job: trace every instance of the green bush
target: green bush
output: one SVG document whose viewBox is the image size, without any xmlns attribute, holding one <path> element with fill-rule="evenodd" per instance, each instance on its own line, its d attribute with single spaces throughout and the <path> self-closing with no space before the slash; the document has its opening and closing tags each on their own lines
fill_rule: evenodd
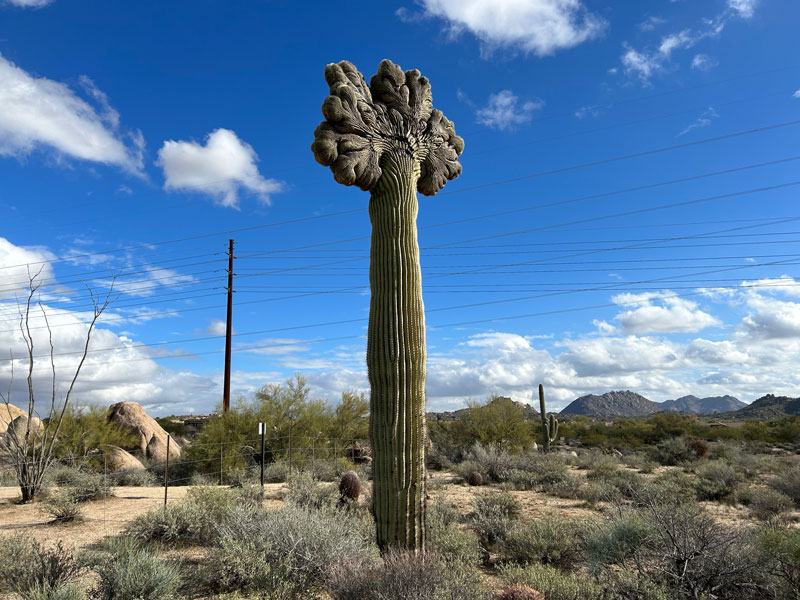
<svg viewBox="0 0 800 600">
<path fill-rule="evenodd" d="M 427 514 L 428 549 L 442 558 L 445 562 L 458 564 L 475 566 L 481 562 L 483 554 L 478 537 L 473 531 L 461 529 L 458 525 L 460 516 L 454 505 L 438 496 L 428 507 Z"/>
<path fill-rule="evenodd" d="M 500 577 L 506 585 L 520 584 L 528 586 L 538 591 L 548 600 L 604 600 L 603 589 L 582 576 L 565 573 L 553 567 L 537 564 L 531 564 L 523 567 L 515 566 L 500 567 Z"/>
<path fill-rule="evenodd" d="M 659 442 L 651 452 L 653 460 L 665 466 L 674 466 L 693 461 L 697 459 L 697 455 L 696 451 L 692 446 L 688 438 L 683 436 L 664 439 Z"/>
<path fill-rule="evenodd" d="M 800 507 L 800 463 L 787 469 L 777 477 L 770 482 L 770 486 L 792 498 L 795 503 Z"/>
<path fill-rule="evenodd" d="M 291 505 L 275 511 L 235 509 L 233 517 L 219 527 L 219 543 L 212 551 L 208 561 L 209 587 L 219 591 L 244 591 L 273 590 L 273 598 L 309 598 L 312 592 L 321 588 L 333 566 L 344 561 L 350 561 L 362 565 L 379 560 L 374 540 L 374 530 L 371 519 L 362 518 L 362 514 L 330 510 L 309 510 Z"/>
<path fill-rule="evenodd" d="M 568 474 L 563 480 L 549 485 L 543 486 L 543 492 L 557 497 L 571 499 L 578 499 L 581 488 L 585 485 L 585 480 L 583 477 L 571 474 Z"/>
<path fill-rule="evenodd" d="M 158 480 L 155 474 L 151 470 L 131 469 L 117 472 L 111 475 L 111 479 L 116 486 L 131 487 L 152 487 L 158 485 Z"/>
<path fill-rule="evenodd" d="M 4 573 L 0 580 L 0 592 L 16 592 L 22 595 L 38 591 L 55 590 L 77 578 L 83 569 L 71 550 L 65 548 L 61 540 L 52 548 L 48 548 L 34 540 L 19 535 L 0 539 L 0 573 Z"/>
<path fill-rule="evenodd" d="M 653 472 L 658 467 L 658 463 L 654 461 L 644 452 L 633 452 L 623 457 L 623 461 L 628 467 L 636 469 L 641 473 L 648 474 Z"/>
<path fill-rule="evenodd" d="M 698 500 L 720 501 L 731 499 L 743 479 L 736 469 L 722 460 L 716 460 L 703 465 L 697 469 L 697 480 L 696 485 Z"/>
<path fill-rule="evenodd" d="M 268 483 L 284 483 L 289 479 L 294 469 L 290 469 L 287 461 L 276 461 L 265 466 L 265 481 Z"/>
<path fill-rule="evenodd" d="M 556 515 L 549 515 L 522 523 L 518 523 L 509 531 L 500 544 L 500 553 L 509 560 L 521 564 L 541 563 L 563 569 L 569 569 L 577 563 L 581 555 L 583 534 L 587 524 Z"/>
<path fill-rule="evenodd" d="M 737 493 L 737 500 L 749 507 L 752 515 L 756 519 L 765 521 L 784 514 L 794 509 L 794 502 L 789 496 L 777 490 L 767 487 L 758 487 L 756 488 L 747 488 Z"/>
<path fill-rule="evenodd" d="M 180 570 L 176 564 L 167 560 L 150 550 L 142 547 L 130 538 L 116 538 L 107 542 L 103 551 L 93 554 L 88 561 L 99 579 L 95 594 L 102 600 L 162 600 L 178 597 L 178 590 L 182 583 Z"/>
<path fill-rule="evenodd" d="M 783 595 L 778 597 L 797 599 L 800 588 L 800 530 L 774 526 L 762 530 L 758 535 L 758 539 L 761 549 L 768 561 L 768 565 L 775 581 L 777 581 Z"/>
<path fill-rule="evenodd" d="M 292 475 L 289 481 L 288 489 L 284 495 L 284 500 L 288 503 L 301 507 L 313 509 L 318 509 L 329 508 L 335 505 L 339 496 L 336 486 L 322 484 L 315 480 L 309 472 L 303 471 Z"/>
<path fill-rule="evenodd" d="M 46 584 L 42 585 L 37 585 L 32 589 L 19 594 L 21 600 L 86 600 L 86 594 L 80 586 L 74 583 L 67 583 L 52 587 Z"/>
<path fill-rule="evenodd" d="M 653 536 L 654 528 L 651 522 L 640 514 L 633 513 L 618 515 L 596 527 L 589 536 L 586 543 L 587 558 L 592 571 L 598 573 L 609 565 L 626 566 L 640 549 Z"/>
<path fill-rule="evenodd" d="M 616 471 L 619 467 L 619 460 L 615 457 L 611 455 L 603 453 L 597 450 L 590 450 L 579 455 L 577 462 L 577 467 L 582 470 L 589 470 L 600 476 Z"/>
<path fill-rule="evenodd" d="M 489 549 L 498 541 L 505 537 L 521 514 L 521 503 L 509 493 L 502 492 L 478 496 L 473 501 L 473 511 L 470 517 L 470 526 L 477 534 L 484 548 Z"/>
<path fill-rule="evenodd" d="M 391 555 L 381 564 L 374 564 L 366 568 L 357 562 L 353 563 L 345 562 L 333 569 L 329 581 L 329 592 L 333 600 L 490 600 L 491 596 L 480 575 L 476 570 L 463 568 L 443 562 L 434 555 L 419 557 L 411 555 Z"/>
<path fill-rule="evenodd" d="M 67 488 L 77 502 L 87 502 L 104 498 L 112 495 L 108 480 L 103 474 L 74 468 L 67 466 L 62 465 L 49 469 L 47 475 L 48 482 L 63 488 Z"/>
<path fill-rule="evenodd" d="M 251 489 L 245 488 L 232 490 L 209 487 L 190 488 L 186 499 L 182 502 L 151 510 L 133 519 L 125 529 L 125 534 L 140 542 L 160 541 L 166 543 L 207 544 L 212 543 L 217 539 L 217 528 L 231 518 L 236 507 L 252 508 L 257 502 Z"/>
<path fill-rule="evenodd" d="M 65 489 L 51 496 L 41 503 L 42 509 L 52 516 L 55 522 L 64 523 L 81 519 L 81 507 L 79 502 L 75 497 L 71 490 Z"/>
</svg>

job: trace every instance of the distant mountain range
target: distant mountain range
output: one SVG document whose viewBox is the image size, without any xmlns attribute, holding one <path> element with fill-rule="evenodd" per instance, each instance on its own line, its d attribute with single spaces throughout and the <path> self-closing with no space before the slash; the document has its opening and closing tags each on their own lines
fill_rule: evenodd
<svg viewBox="0 0 800 600">
<path fill-rule="evenodd" d="M 800 398 L 792 398 L 784 396 L 776 396 L 769 394 L 756 400 L 750 404 L 738 410 L 720 415 L 720 417 L 747 420 L 768 420 L 781 418 L 789 416 L 800 416 Z"/>
<path fill-rule="evenodd" d="M 726 413 L 738 410 L 748 406 L 743 402 L 729 395 L 717 397 L 700 398 L 690 395 L 660 403 L 652 401 L 641 395 L 630 391 L 613 391 L 600 395 L 590 394 L 577 399 L 559 412 L 563 414 L 571 414 L 605 418 L 614 417 L 636 417 L 645 416 L 664 411 L 679 412 L 690 414 L 703 414 Z"/>
<path fill-rule="evenodd" d="M 568 415 L 581 415 L 598 418 L 633 417 L 642 417 L 661 412 L 678 412 L 688 414 L 714 414 L 724 419 L 767 420 L 791 416 L 800 416 L 800 398 L 793 398 L 769 394 L 748 405 L 734 397 L 727 395 L 715 397 L 700 398 L 690 395 L 662 402 L 654 402 L 639 394 L 627 390 L 607 392 L 601 395 L 591 394 L 578 398 L 561 410 L 559 414 Z M 446 421 L 455 421 L 471 409 L 465 408 L 459 410 L 427 414 L 429 420 Z M 512 402 L 516 405 L 520 406 L 526 419 L 539 419 L 539 414 L 532 406 L 519 402 Z M 507 402 L 510 398 L 498 398 Z"/>
</svg>

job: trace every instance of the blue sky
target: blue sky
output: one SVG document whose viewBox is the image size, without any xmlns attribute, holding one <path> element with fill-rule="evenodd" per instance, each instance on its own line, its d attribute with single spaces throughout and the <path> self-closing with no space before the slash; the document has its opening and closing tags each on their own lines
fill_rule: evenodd
<svg viewBox="0 0 800 600">
<path fill-rule="evenodd" d="M 432 82 L 434 101 L 465 140 L 462 175 L 434 197 L 420 199 L 419 229 L 428 330 L 428 407 L 433 410 L 456 408 L 494 392 L 528 402 L 541 382 L 556 409 L 582 394 L 629 388 L 657 401 L 680 396 L 733 394 L 748 402 L 768 392 L 797 395 L 800 336 L 798 128 L 800 116 L 800 69 L 796 34 L 800 5 L 789 0 L 653 0 L 647 3 L 576 0 L 437 0 L 325 3 L 186 1 L 136 3 L 56 0 L 0 0 L 0 343 L 16 357 L 25 355 L 15 316 L 30 264 L 43 283 L 40 299 L 52 326 L 61 393 L 76 360 L 89 308 L 86 285 L 103 294 L 113 273 L 117 293 L 97 332 L 76 393 L 82 402 L 139 401 L 155 414 L 209 412 L 221 398 L 226 240 L 236 239 L 233 395 L 249 395 L 261 385 L 303 372 L 317 395 L 334 401 L 344 389 L 367 389 L 364 360 L 368 291 L 368 193 L 336 184 L 329 170 L 316 164 L 309 149 L 327 91 L 322 71 L 328 62 L 350 60 L 369 78 L 383 57 L 423 73 Z M 48 348 L 44 321 L 32 322 L 37 353 Z M 22 401 L 24 359 L 15 364 L 14 399 Z M 0 361 L 0 389 L 10 384 L 11 360 Z M 39 361 L 34 380 L 47 385 L 46 361 Z"/>
</svg>

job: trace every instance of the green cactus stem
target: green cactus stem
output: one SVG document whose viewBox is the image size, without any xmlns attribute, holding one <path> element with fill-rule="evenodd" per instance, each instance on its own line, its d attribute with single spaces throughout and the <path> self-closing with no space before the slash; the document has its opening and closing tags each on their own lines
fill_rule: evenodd
<svg viewBox="0 0 800 600">
<path fill-rule="evenodd" d="M 558 421 L 553 414 L 547 415 L 545 402 L 543 385 L 540 383 L 539 387 L 540 413 L 542 424 L 542 438 L 543 452 L 549 452 L 551 443 L 557 439 L 558 429 Z"/>
<path fill-rule="evenodd" d="M 369 212 L 372 229 L 369 272 L 371 291 L 366 360 L 370 385 L 370 432 L 373 456 L 373 507 L 379 548 L 422 552 L 425 544 L 425 388 L 426 366 L 425 323 L 416 221 L 418 207 L 416 191 L 432 196 L 462 171 L 457 157 L 463 151 L 463 140 L 455 134 L 453 125 L 440 111 L 433 109 L 429 82 L 417 70 L 406 71 L 384 59 L 369 84 L 349 61 L 328 65 L 324 74 L 332 92 L 321 108 L 326 119 L 316 130 L 312 150 L 318 163 L 330 167 L 337 182 L 370 191 Z"/>
</svg>

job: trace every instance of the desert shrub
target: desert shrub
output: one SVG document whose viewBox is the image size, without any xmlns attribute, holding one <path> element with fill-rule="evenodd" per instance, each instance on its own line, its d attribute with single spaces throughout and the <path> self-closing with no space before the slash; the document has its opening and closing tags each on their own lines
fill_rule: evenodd
<svg viewBox="0 0 800 600">
<path fill-rule="evenodd" d="M 509 493 L 502 492 L 479 496 L 473 500 L 473 511 L 470 517 L 470 526 L 478 535 L 484 548 L 491 548 L 498 540 L 502 540 L 510 530 L 516 520 L 518 520 L 521 512 L 521 503 Z"/>
<path fill-rule="evenodd" d="M 800 464 L 797 464 L 792 467 L 788 468 L 777 477 L 770 482 L 770 486 L 792 498 L 795 503 L 800 507 Z"/>
<path fill-rule="evenodd" d="M 657 468 L 658 463 L 654 461 L 644 452 L 633 452 L 623 457 L 623 461 L 628 467 L 636 469 L 641 473 L 650 474 Z"/>
<path fill-rule="evenodd" d="M 467 482 L 472 473 L 480 473 L 485 484 L 491 480 L 485 470 L 482 470 L 483 466 L 476 461 L 469 459 L 453 465 L 452 470 L 463 482 Z"/>
<path fill-rule="evenodd" d="M 12 470 L 0 469 L 0 487 L 18 486 L 18 482 L 16 476 Z"/>
<path fill-rule="evenodd" d="M 292 504 L 276 511 L 234 509 L 234 517 L 219 526 L 219 541 L 209 557 L 209 586 L 220 591 L 234 591 L 273 590 L 273 598 L 308 598 L 314 590 L 320 589 L 333 566 L 348 560 L 362 566 L 379 558 L 374 542 L 374 531 L 371 521 L 356 513 L 345 513 L 334 510 L 309 510 Z"/>
<path fill-rule="evenodd" d="M 695 479 L 680 470 L 669 470 L 659 474 L 654 480 L 652 488 L 644 495 L 651 496 L 657 496 L 677 502 L 684 501 L 695 500 L 696 496 Z"/>
<path fill-rule="evenodd" d="M 396 554 L 388 557 L 383 564 L 374 564 L 367 568 L 357 563 L 344 562 L 333 569 L 329 581 L 329 591 L 333 600 L 490 600 L 491 596 L 477 571 L 445 563 L 434 555 L 423 557 Z"/>
<path fill-rule="evenodd" d="M 157 477 L 150 470 L 132 469 L 117 472 L 111 475 L 111 479 L 116 486 L 141 487 L 150 487 L 158 485 Z"/>
<path fill-rule="evenodd" d="M 693 461 L 697 459 L 697 453 L 686 436 L 667 438 L 659 442 L 651 451 L 652 458 L 661 465 L 670 466 L 680 465 L 680 464 Z"/>
<path fill-rule="evenodd" d="M 675 600 L 675 596 L 672 590 L 656 583 L 646 574 L 623 569 L 621 570 L 606 570 L 599 574 L 598 582 L 604 590 L 606 598 L 610 600 Z"/>
<path fill-rule="evenodd" d="M 742 482 L 743 478 L 734 467 L 721 460 L 716 460 L 703 465 L 697 469 L 697 478 L 696 486 L 698 499 L 702 500 L 721 501 L 732 498 L 737 488 Z"/>
<path fill-rule="evenodd" d="M 63 486 L 73 485 L 82 475 L 82 471 L 74 465 L 59 463 L 55 463 L 49 467 L 45 476 L 48 485 Z"/>
<path fill-rule="evenodd" d="M 563 480 L 549 485 L 543 486 L 543 491 L 551 495 L 562 498 L 573 499 L 577 499 L 581 489 L 585 483 L 584 478 L 572 474 L 568 474 Z"/>
<path fill-rule="evenodd" d="M 292 475 L 289 481 L 289 486 L 284 496 L 285 501 L 300 507 L 315 509 L 319 509 L 334 506 L 338 498 L 338 494 L 335 486 L 327 485 L 322 484 L 315 480 L 309 472 L 303 471 Z"/>
<path fill-rule="evenodd" d="M 461 516 L 454 504 L 440 496 L 436 496 L 428 505 L 427 510 L 427 522 L 429 527 L 448 527 L 461 521 Z"/>
<path fill-rule="evenodd" d="M 586 482 L 577 489 L 576 499 L 580 500 L 590 505 L 595 505 L 599 502 L 604 501 L 608 501 L 613 498 L 608 493 L 614 494 L 615 489 L 598 482 Z"/>
<path fill-rule="evenodd" d="M 548 600 L 601 600 L 603 596 L 602 588 L 586 579 L 576 575 L 565 573 L 553 567 L 537 564 L 531 564 L 523 567 L 517 566 L 505 566 L 500 568 L 500 576 L 505 584 L 510 585 L 519 584 L 526 585 L 538 591 Z"/>
<path fill-rule="evenodd" d="M 542 594 L 530 587 L 522 584 L 514 584 L 503 589 L 497 593 L 494 600 L 545 600 Z"/>
<path fill-rule="evenodd" d="M 630 471 L 618 469 L 611 470 L 607 469 L 599 469 L 601 470 L 592 471 L 587 475 L 587 479 L 592 483 L 598 486 L 601 491 L 602 499 L 609 501 L 622 498 L 631 498 L 639 492 L 647 483 L 643 477 L 637 473 Z"/>
<path fill-rule="evenodd" d="M 112 495 L 108 479 L 102 473 L 98 473 L 87 471 L 67 468 L 63 468 L 54 474 L 54 482 L 63 487 L 69 488 L 69 491 L 77 502 L 87 502 L 104 498 Z"/>
<path fill-rule="evenodd" d="M 619 462 L 616 457 L 603 453 L 598 450 L 593 449 L 580 454 L 577 460 L 577 467 L 582 470 L 589 470 L 598 473 L 609 473 L 619 469 Z"/>
<path fill-rule="evenodd" d="M 758 535 L 758 541 L 761 549 L 768 562 L 768 567 L 772 576 L 778 582 L 782 592 L 780 598 L 797 599 L 800 588 L 800 530 L 774 526 L 762 530 Z"/>
<path fill-rule="evenodd" d="M 284 483 L 289 479 L 291 474 L 294 469 L 290 469 L 289 463 L 285 461 L 276 461 L 265 466 L 265 481 L 269 483 Z"/>
<path fill-rule="evenodd" d="M 507 559 L 520 564 L 540 563 L 563 569 L 569 569 L 580 559 L 583 534 L 587 524 L 556 515 L 550 515 L 522 523 L 518 523 L 509 531 L 500 544 L 500 552 Z"/>
<path fill-rule="evenodd" d="M 311 462 L 307 465 L 307 469 L 316 480 L 326 482 L 333 482 L 338 481 L 342 474 L 354 470 L 355 465 L 345 458 L 333 458 L 331 459 L 317 459 Z"/>
<path fill-rule="evenodd" d="M 768 520 L 793 510 L 794 506 L 793 500 L 785 494 L 777 490 L 767 487 L 752 487 L 750 488 L 740 488 L 736 495 L 736 500 L 747 506 L 750 510 L 753 517 L 759 520 Z"/>
<path fill-rule="evenodd" d="M 51 496 L 41 503 L 41 508 L 53 517 L 54 521 L 62 523 L 75 521 L 80 519 L 81 515 L 81 507 L 71 490 L 67 489 L 59 492 Z"/>
<path fill-rule="evenodd" d="M 649 574 L 656 585 L 670 589 L 674 597 L 683 598 L 717 597 L 732 600 L 749 600 L 753 589 L 764 583 L 763 562 L 747 529 L 724 526 L 705 513 L 694 503 L 678 503 L 666 496 L 641 497 L 639 514 L 649 525 L 649 531 L 643 540 L 637 534 L 631 538 L 635 543 L 620 547 L 629 554 L 630 562 L 643 574 Z"/>
<path fill-rule="evenodd" d="M 41 585 L 37 585 L 33 588 L 19 595 L 22 600 L 85 600 L 86 595 L 83 589 L 78 585 L 74 583 L 67 583 L 52 587 L 46 584 Z"/>
<path fill-rule="evenodd" d="M 431 526 L 429 522 L 428 533 L 428 550 L 437 554 L 445 562 L 449 564 L 453 563 L 466 566 L 475 566 L 481 563 L 484 556 L 478 536 L 474 531 L 462 529 L 457 524 L 451 524 L 447 526 Z"/>
<path fill-rule="evenodd" d="M 0 591 L 16 592 L 22 595 L 39 591 L 56 590 L 78 577 L 83 569 L 71 550 L 65 548 L 61 540 L 53 548 L 47 548 L 36 541 L 20 535 L 0 539 L 0 573 L 4 573 L 0 580 Z"/>
<path fill-rule="evenodd" d="M 505 480 L 505 474 L 512 470 L 520 467 L 522 461 L 519 456 L 515 456 L 505 451 L 492 446 L 485 446 L 475 443 L 465 458 L 464 463 L 472 467 L 470 471 L 463 474 L 467 476 L 473 471 L 477 471 L 490 480 L 497 482 L 501 482 Z M 459 474 L 463 473 L 459 469 Z"/>
<path fill-rule="evenodd" d="M 535 455 L 536 459 L 532 461 L 527 469 L 535 475 L 539 484 L 546 485 L 551 485 L 565 480 L 568 474 L 568 467 L 564 456 L 556 453 L 552 453 L 541 456 Z"/>
<path fill-rule="evenodd" d="M 105 544 L 104 551 L 95 552 L 88 560 L 98 578 L 98 584 L 94 594 L 102 600 L 162 600 L 176 597 L 181 583 L 181 576 L 178 566 L 174 563 L 165 559 L 149 549 L 141 547 L 132 539 L 123 537 L 110 540 Z"/>
<path fill-rule="evenodd" d="M 626 567 L 640 549 L 648 540 L 652 534 L 654 525 L 640 514 L 634 513 L 619 514 L 596 527 L 590 534 L 586 542 L 586 549 L 587 559 L 593 572 L 599 573 L 608 565 L 614 564 Z"/>
<path fill-rule="evenodd" d="M 234 509 L 239 507 L 250 508 L 256 503 L 250 488 L 231 490 L 209 487 L 191 488 L 186 499 L 182 502 L 151 510 L 131 521 L 124 532 L 133 539 L 143 542 L 159 541 L 167 543 L 210 544 L 216 539 L 218 526 L 230 519 Z"/>
</svg>

